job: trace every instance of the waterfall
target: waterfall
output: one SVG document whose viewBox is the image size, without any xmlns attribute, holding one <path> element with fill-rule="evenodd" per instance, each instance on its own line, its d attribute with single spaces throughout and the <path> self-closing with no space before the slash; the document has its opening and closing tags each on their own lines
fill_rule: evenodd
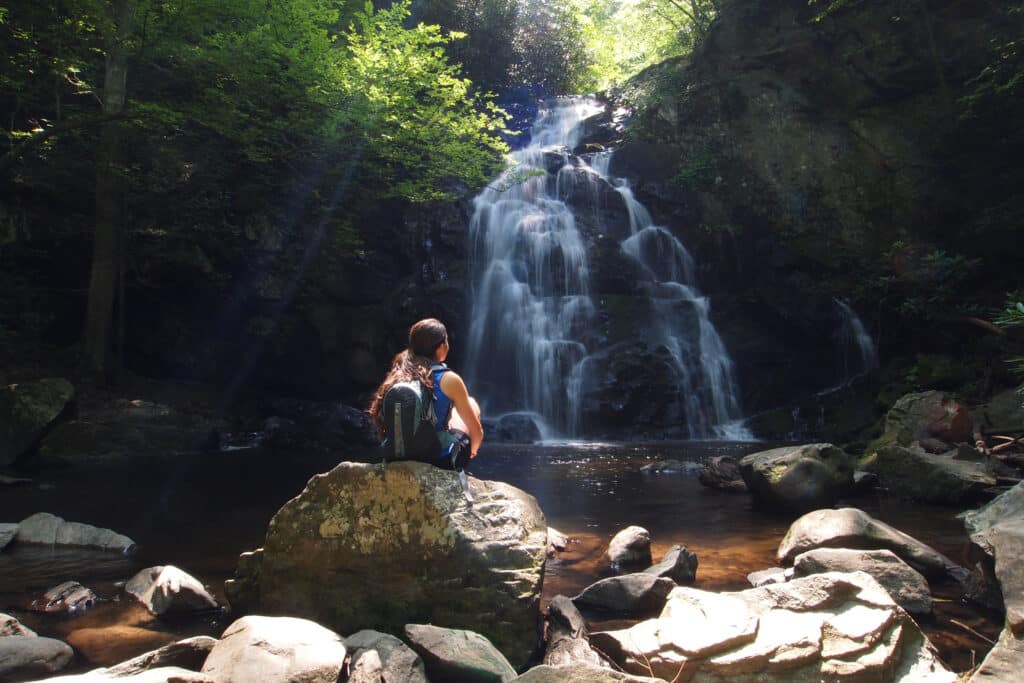
<svg viewBox="0 0 1024 683">
<path fill-rule="evenodd" d="M 842 386 L 854 379 L 878 367 L 879 361 L 876 346 L 860 318 L 848 303 L 841 299 L 836 298 L 832 300 L 836 306 L 839 323 L 836 336 L 837 370 L 840 382 L 837 386 Z"/>
<path fill-rule="evenodd" d="M 732 361 L 708 316 L 710 303 L 696 288 L 694 260 L 682 243 L 665 228 L 653 225 L 649 212 L 634 198 L 627 181 L 609 176 L 611 153 L 603 152 L 580 158 L 570 153 L 583 139 L 581 122 L 604 109 L 592 99 L 560 99 L 553 107 L 542 110 L 532 129 L 530 145 L 513 153 L 510 168 L 473 200 L 474 213 L 469 224 L 471 305 L 466 374 L 487 415 L 529 412 L 541 414 L 553 430 L 564 436 L 580 436 L 584 388 L 596 365 L 617 351 L 598 332 L 600 302 L 593 297 L 589 248 L 596 236 L 583 234 L 576 223 L 585 219 L 601 228 L 600 196 L 619 197 L 629 221 L 629 232 L 620 242 L 623 258 L 632 260 L 644 280 L 636 285 L 650 321 L 632 334 L 649 349 L 666 349 L 671 358 L 678 403 L 684 404 L 685 433 L 692 438 L 749 438 L 741 424 Z"/>
</svg>

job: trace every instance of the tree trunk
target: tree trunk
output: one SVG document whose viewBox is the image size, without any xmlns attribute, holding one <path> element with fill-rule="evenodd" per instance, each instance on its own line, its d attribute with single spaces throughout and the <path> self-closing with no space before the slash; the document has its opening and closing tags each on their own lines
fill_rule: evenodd
<svg viewBox="0 0 1024 683">
<path fill-rule="evenodd" d="M 96 156 L 96 221 L 84 336 L 84 359 L 88 370 L 108 377 L 111 371 L 111 344 L 121 262 L 121 233 L 123 221 L 123 189 L 121 163 L 121 127 L 117 121 L 108 121 L 104 126 Z M 114 0 L 111 4 L 111 23 L 106 42 L 106 63 L 102 107 L 104 116 L 118 117 L 125 105 L 128 52 L 127 42 L 130 35 L 134 0 Z"/>
</svg>

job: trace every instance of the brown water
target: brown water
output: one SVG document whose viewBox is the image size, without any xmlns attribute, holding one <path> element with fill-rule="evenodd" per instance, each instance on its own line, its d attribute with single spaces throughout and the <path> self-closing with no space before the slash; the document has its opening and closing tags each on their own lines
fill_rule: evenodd
<svg viewBox="0 0 1024 683">
<path fill-rule="evenodd" d="M 119 584 L 144 566 L 173 563 L 204 581 L 218 599 L 223 599 L 223 581 L 232 575 L 239 552 L 260 546 L 269 519 L 284 502 L 298 493 L 312 474 L 329 469 L 335 462 L 309 458 L 291 459 L 251 450 L 48 472 L 31 485 L 0 490 L 0 522 L 16 522 L 39 510 L 126 533 L 140 544 L 135 557 L 86 550 L 11 546 L 0 554 L 0 611 L 12 613 L 37 632 L 68 640 L 78 651 L 77 669 L 108 665 L 187 635 L 219 634 L 231 619 L 223 613 L 171 622 L 155 619 L 128 599 L 119 599 Z M 611 574 L 601 556 L 614 532 L 634 523 L 649 529 L 656 561 L 673 544 L 685 545 L 699 557 L 697 588 L 736 591 L 747 587 L 746 574 L 775 565 L 774 552 L 795 515 L 781 516 L 756 508 L 748 495 L 712 491 L 687 474 L 645 474 L 640 467 L 665 458 L 698 462 L 715 455 L 738 456 L 764 448 L 763 444 L 686 442 L 635 445 L 585 443 L 537 446 L 487 445 L 471 469 L 474 477 L 506 481 L 536 496 L 550 524 L 572 538 L 569 549 L 547 562 L 543 602 L 560 593 L 572 596 L 597 579 Z M 982 658 L 990 645 L 964 628 L 969 627 L 992 639 L 998 635 L 998 620 L 960 603 L 953 586 L 935 585 L 936 615 L 921 622 L 950 666 L 963 671 Z M 955 561 L 967 565 L 967 540 L 955 510 L 872 497 L 847 501 L 944 552 Z M 33 597 L 65 580 L 77 580 L 109 600 L 77 617 L 42 615 L 24 610 Z"/>
</svg>

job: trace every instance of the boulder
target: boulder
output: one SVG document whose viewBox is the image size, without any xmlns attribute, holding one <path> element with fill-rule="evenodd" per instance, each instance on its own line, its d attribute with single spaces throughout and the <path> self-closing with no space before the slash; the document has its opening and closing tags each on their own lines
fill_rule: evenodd
<svg viewBox="0 0 1024 683">
<path fill-rule="evenodd" d="M 123 677 L 132 676 L 144 671 L 168 667 L 175 667 L 196 672 L 200 670 L 209 654 L 218 641 L 214 638 L 207 636 L 196 636 L 172 643 L 153 651 L 142 654 L 107 669 L 106 673 L 113 677 Z"/>
<path fill-rule="evenodd" d="M 798 555 L 793 562 L 794 576 L 801 577 L 819 573 L 864 571 L 887 590 L 896 603 L 912 614 L 926 615 L 931 613 L 931 595 L 927 581 L 922 575 L 900 559 L 891 550 L 858 550 L 839 548 L 818 548 Z"/>
<path fill-rule="evenodd" d="M 410 683 L 428 683 L 423 661 L 416 653 L 395 636 L 371 630 L 363 630 L 345 638 L 345 643 L 354 664 L 354 669 L 360 669 L 362 680 L 381 680 L 387 683 L 393 682 Z M 354 683 L 359 679 L 354 672 L 349 678 L 349 683 Z M 373 678 L 374 669 L 378 674 L 378 678 Z M 365 656 L 367 660 L 359 666 Z"/>
<path fill-rule="evenodd" d="M 830 444 L 821 443 L 782 447 L 748 455 L 740 460 L 739 468 L 746 485 L 757 498 L 771 505 L 793 510 L 803 511 L 831 505 L 852 487 L 855 459 L 839 448 Z"/>
<path fill-rule="evenodd" d="M 559 552 L 566 550 L 570 541 L 569 537 L 556 529 L 549 527 L 547 531 L 548 542 L 547 553 L 549 557 Z"/>
<path fill-rule="evenodd" d="M 235 582 L 226 588 L 235 609 L 305 616 L 345 634 L 368 628 L 395 633 L 411 620 L 477 631 L 492 641 L 510 660 L 520 665 L 529 660 L 537 641 L 540 587 L 546 555 L 546 522 L 535 499 L 509 484 L 468 478 L 473 501 L 469 502 L 455 473 L 414 461 L 389 464 L 382 477 L 381 466 L 347 462 L 311 479 L 303 492 L 281 507 L 270 523 L 262 553 L 239 564 Z M 248 596 L 251 603 L 235 602 Z"/>
<path fill-rule="evenodd" d="M 430 680 L 435 681 L 458 681 L 462 683 L 492 683 L 510 681 L 516 678 L 516 673 L 509 662 L 488 639 L 478 633 L 457 629 L 450 629 L 421 624 L 408 624 L 405 628 L 406 639 L 423 660 Z"/>
<path fill-rule="evenodd" d="M 96 594 L 90 589 L 74 581 L 68 581 L 53 587 L 44 592 L 42 596 L 32 601 L 30 610 L 48 613 L 64 613 L 73 615 L 78 614 L 92 607 L 98 600 Z"/>
<path fill-rule="evenodd" d="M 1002 594 L 1007 623 L 1018 635 L 1024 627 L 1024 563 L 1021 559 L 1024 555 L 1024 482 L 1021 482 L 980 509 L 963 514 L 964 522 L 973 543 L 979 546 L 992 560 L 995 576 Z"/>
<path fill-rule="evenodd" d="M 179 667 L 168 666 L 148 669 L 126 673 L 117 673 L 112 669 L 96 669 L 85 674 L 59 677 L 46 679 L 46 683 L 217 683 L 222 683 L 217 679 L 202 673 Z"/>
<path fill-rule="evenodd" d="M 737 460 L 730 456 L 714 456 L 707 461 L 699 476 L 700 483 L 707 487 L 722 490 L 736 492 L 747 492 L 747 486 L 742 477 Z"/>
<path fill-rule="evenodd" d="M 495 443 L 519 443 L 532 444 L 541 440 L 542 435 L 537 423 L 540 416 L 534 413 L 511 413 L 502 416 L 495 422 L 489 424 L 486 429 L 488 441 Z"/>
<path fill-rule="evenodd" d="M 19 524 L 4 523 L 0 523 L 0 551 L 2 551 L 16 536 Z"/>
<path fill-rule="evenodd" d="M 721 594 L 680 587 L 671 594 L 661 615 L 627 629 L 592 634 L 594 644 L 630 673 L 651 674 L 665 679 L 709 682 L 769 680 L 806 681 L 926 680 L 953 683 L 957 677 L 942 666 L 927 640 L 910 617 L 894 603 L 882 587 L 865 573 L 823 573 L 780 584 Z"/>
<path fill-rule="evenodd" d="M 618 571 L 625 567 L 646 565 L 651 563 L 650 534 L 646 529 L 638 526 L 630 526 L 615 534 L 610 543 L 607 554 L 613 569 Z"/>
<path fill-rule="evenodd" d="M 136 545 L 132 539 L 111 530 L 75 522 L 68 522 L 57 516 L 47 513 L 36 513 L 20 522 L 15 540 L 20 543 L 30 543 L 52 545 L 65 545 L 91 547 L 128 553 L 134 552 Z"/>
<path fill-rule="evenodd" d="M 780 563 L 789 564 L 800 554 L 818 548 L 888 549 L 927 578 L 944 578 L 950 575 L 960 580 L 967 574 L 966 570 L 925 544 L 856 508 L 817 510 L 803 515 L 791 525 L 779 546 L 776 556 Z"/>
<path fill-rule="evenodd" d="M 988 463 L 957 459 L 946 455 L 935 455 L 916 447 L 909 448 L 889 443 L 873 451 L 877 456 L 874 467 L 882 487 L 890 494 L 898 497 L 940 504 L 957 505 L 974 502 L 989 495 L 986 491 L 996 485 L 997 481 Z"/>
<path fill-rule="evenodd" d="M 991 398 L 989 402 L 972 411 L 972 417 L 976 423 L 982 424 L 988 429 L 996 430 L 1018 428 L 1024 425 L 1024 397 L 1015 389 L 1009 389 L 998 394 Z"/>
<path fill-rule="evenodd" d="M 346 656 L 346 648 L 341 638 L 334 632 L 308 620 L 285 617 L 247 616 L 235 621 L 227 628 L 206 659 L 201 671 L 222 683 L 248 683 L 255 680 L 264 683 L 287 683 L 300 680 L 304 683 L 336 683 L 339 679 Z"/>
<path fill-rule="evenodd" d="M 35 381 L 15 384 L 0 388 L 0 465 L 8 465 L 24 455 L 37 444 L 74 398 L 74 387 L 65 379 L 44 379 Z"/>
<path fill-rule="evenodd" d="M 14 617 L 6 614 L 0 613 L 0 637 L 15 636 L 28 636 L 33 637 L 37 635 L 34 631 L 26 627 Z"/>
<path fill-rule="evenodd" d="M 167 614 L 198 612 L 218 608 L 217 602 L 200 581 L 173 565 L 149 567 L 140 571 L 127 582 L 124 589 L 139 601 L 153 614 L 159 616 Z"/>
<path fill-rule="evenodd" d="M 663 683 L 663 679 L 632 675 L 627 673 L 585 664 L 554 666 L 546 664 L 532 668 L 514 680 L 517 683 Z"/>
<path fill-rule="evenodd" d="M 552 599 L 548 607 L 546 637 L 547 645 L 543 659 L 544 664 L 554 666 L 587 665 L 601 667 L 608 667 L 607 663 L 589 644 L 587 627 L 584 618 L 569 598 L 559 595 Z"/>
<path fill-rule="evenodd" d="M 793 572 L 792 568 L 773 567 L 763 570 L 752 572 L 747 575 L 747 579 L 752 587 L 760 587 L 766 585 L 783 583 L 793 578 Z"/>
<path fill-rule="evenodd" d="M 1001 683 L 1020 679 L 1020 673 L 1024 670 L 1024 638 L 1016 637 L 1010 628 L 1004 628 L 998 640 L 977 669 L 968 679 L 968 683 Z"/>
<path fill-rule="evenodd" d="M 698 557 L 684 546 L 675 545 L 670 548 L 659 562 L 645 570 L 644 573 L 669 578 L 678 584 L 687 584 L 695 582 L 698 563 Z"/>
<path fill-rule="evenodd" d="M 633 573 L 604 579 L 587 587 L 578 595 L 572 598 L 573 604 L 584 610 L 595 610 L 614 613 L 623 616 L 643 616 L 660 610 L 664 606 L 665 600 L 675 586 L 675 582 L 670 579 L 645 573 Z"/>
<path fill-rule="evenodd" d="M 260 586 L 263 549 L 259 548 L 253 551 L 240 553 L 234 578 L 226 581 L 224 587 L 225 596 L 235 613 L 242 613 L 259 605 L 259 592 Z"/>
<path fill-rule="evenodd" d="M 71 661 L 74 654 L 72 648 L 62 641 L 35 636 L 14 635 L 0 638 L 0 681 L 25 681 L 50 676 L 64 669 Z"/>
<path fill-rule="evenodd" d="M 912 442 L 927 438 L 936 438 L 948 443 L 971 441 L 973 422 L 969 412 L 963 405 L 945 393 L 938 391 L 925 392 L 907 394 L 898 399 L 886 415 L 883 434 L 869 447 L 869 451 L 874 450 L 884 443 L 895 443 L 902 446 L 909 446 Z"/>
</svg>

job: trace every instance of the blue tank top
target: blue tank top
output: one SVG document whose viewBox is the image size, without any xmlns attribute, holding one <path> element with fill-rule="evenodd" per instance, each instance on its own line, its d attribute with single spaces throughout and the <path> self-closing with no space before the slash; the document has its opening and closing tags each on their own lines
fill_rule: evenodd
<svg viewBox="0 0 1024 683">
<path fill-rule="evenodd" d="M 444 364 L 438 363 L 431 367 L 433 386 L 434 408 L 436 419 L 436 424 L 435 429 L 439 432 L 447 430 L 453 404 L 449 396 L 442 391 L 441 384 L 441 379 L 444 373 L 449 370 Z"/>
</svg>

